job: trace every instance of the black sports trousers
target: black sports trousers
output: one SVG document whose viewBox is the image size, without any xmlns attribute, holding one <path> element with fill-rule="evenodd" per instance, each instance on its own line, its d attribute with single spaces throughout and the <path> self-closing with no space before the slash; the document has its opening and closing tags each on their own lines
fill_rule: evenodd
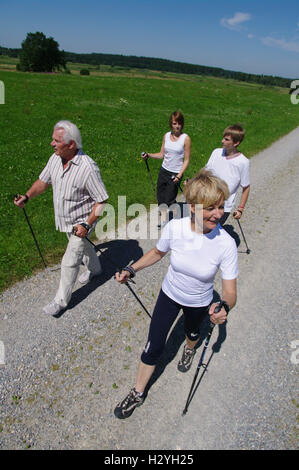
<svg viewBox="0 0 299 470">
<path fill-rule="evenodd" d="M 202 307 L 190 307 L 181 305 L 168 297 L 161 289 L 154 309 L 150 326 L 147 344 L 141 356 L 142 362 L 148 365 L 155 365 L 163 351 L 169 330 L 177 317 L 180 310 L 183 309 L 184 319 L 184 327 L 185 335 L 192 341 L 198 340 L 200 335 L 199 330 L 200 324 L 208 313 L 210 304 Z"/>
<path fill-rule="evenodd" d="M 169 171 L 161 167 L 159 172 L 157 184 L 157 197 L 158 205 L 165 203 L 168 207 L 169 206 L 175 203 L 178 192 L 178 185 L 174 183 L 172 177 L 178 174 Z"/>
</svg>

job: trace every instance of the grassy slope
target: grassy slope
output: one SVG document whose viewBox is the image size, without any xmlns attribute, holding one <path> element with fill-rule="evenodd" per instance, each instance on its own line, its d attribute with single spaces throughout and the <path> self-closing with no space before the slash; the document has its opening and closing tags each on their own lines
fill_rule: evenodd
<svg viewBox="0 0 299 470">
<path fill-rule="evenodd" d="M 288 90 L 219 79 L 172 75 L 156 74 L 158 79 L 121 76 L 102 76 L 56 75 L 15 73 L 0 71 L 0 79 L 5 83 L 7 104 L 0 106 L 1 140 L 1 203 L 0 260 L 1 269 L 0 289 L 7 287 L 14 281 L 28 275 L 42 266 L 22 212 L 13 206 L 12 199 L 16 192 L 24 193 L 38 176 L 51 154 L 50 142 L 53 124 L 61 119 L 69 119 L 75 122 L 81 130 L 84 150 L 97 161 L 110 196 L 109 202 L 117 207 L 117 195 L 127 195 L 127 204 L 138 202 L 148 205 L 155 201 L 144 163 L 140 159 L 140 151 L 158 152 L 160 148 L 163 134 L 169 129 L 167 124 L 170 113 L 179 107 L 185 115 L 185 130 L 192 138 L 191 164 L 185 176 L 191 176 L 205 164 L 212 150 L 221 144 L 222 129 L 231 123 L 240 122 L 246 127 L 247 134 L 241 149 L 247 156 L 251 156 L 294 128 L 298 125 L 299 109 L 290 103 Z M 48 264 L 59 260 L 65 248 L 65 236 L 55 231 L 51 190 L 27 204 L 26 209 Z M 157 178 L 160 162 L 151 160 L 150 165 L 154 179 Z"/>
</svg>

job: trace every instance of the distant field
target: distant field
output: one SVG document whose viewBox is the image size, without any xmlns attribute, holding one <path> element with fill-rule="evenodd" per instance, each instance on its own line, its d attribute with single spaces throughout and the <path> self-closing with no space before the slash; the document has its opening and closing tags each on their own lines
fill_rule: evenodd
<svg viewBox="0 0 299 470">
<path fill-rule="evenodd" d="M 168 117 L 174 109 L 181 109 L 185 116 L 185 130 L 192 138 L 191 163 L 185 176 L 190 177 L 205 164 L 212 150 L 221 144 L 222 129 L 231 123 L 240 122 L 246 128 L 247 134 L 241 149 L 247 156 L 251 156 L 297 126 L 299 122 L 299 106 L 291 105 L 287 89 L 268 87 L 229 80 L 157 72 L 102 68 L 92 71 L 91 76 L 80 76 L 78 72 L 85 65 L 73 64 L 72 74 L 34 74 L 6 71 L 1 68 L 15 64 L 4 64 L 0 59 L 0 79 L 5 83 L 6 103 L 0 106 L 1 138 L 1 188 L 0 275 L 0 289 L 4 289 L 14 282 L 42 267 L 40 260 L 22 212 L 13 205 L 12 199 L 15 192 L 24 193 L 38 176 L 51 154 L 50 144 L 53 125 L 60 119 L 69 119 L 75 122 L 81 130 L 84 150 L 98 162 L 106 186 L 110 196 L 109 202 L 116 207 L 118 195 L 127 195 L 127 204 L 139 202 L 147 206 L 155 201 L 145 165 L 140 157 L 141 151 L 157 152 L 160 148 L 163 134 L 168 130 Z M 30 202 L 26 209 L 48 264 L 59 261 L 66 245 L 65 235 L 56 232 L 54 224 L 51 190 Z M 150 165 L 155 181 L 160 167 L 160 161 L 150 160 Z"/>
<path fill-rule="evenodd" d="M 158 71 L 146 69 L 126 67 L 121 67 L 110 65 L 96 65 L 71 62 L 67 62 L 67 70 L 73 74 L 80 74 L 80 69 L 85 69 L 89 70 L 90 74 L 98 76 L 115 75 L 120 75 L 123 77 L 127 76 L 142 77 L 169 78 L 175 79 L 177 77 L 181 80 L 196 80 L 196 76 L 191 76 L 187 74 L 186 75 L 169 72 Z M 3 70 L 16 71 L 16 67 L 19 60 L 18 58 L 0 55 L 0 71 Z"/>
</svg>

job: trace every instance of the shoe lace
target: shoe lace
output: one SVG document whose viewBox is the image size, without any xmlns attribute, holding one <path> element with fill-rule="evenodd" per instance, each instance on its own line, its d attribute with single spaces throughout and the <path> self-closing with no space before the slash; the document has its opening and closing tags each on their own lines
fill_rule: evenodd
<svg viewBox="0 0 299 470">
<path fill-rule="evenodd" d="M 192 349 L 188 349 L 190 348 L 185 347 L 184 354 L 184 356 L 183 360 L 186 359 L 184 360 L 189 360 L 193 355 L 194 354 L 194 350 Z"/>
<path fill-rule="evenodd" d="M 137 393 L 133 387 L 125 399 L 123 403 L 125 407 L 126 406 L 127 406 L 129 402 L 133 400 L 137 397 Z"/>
</svg>

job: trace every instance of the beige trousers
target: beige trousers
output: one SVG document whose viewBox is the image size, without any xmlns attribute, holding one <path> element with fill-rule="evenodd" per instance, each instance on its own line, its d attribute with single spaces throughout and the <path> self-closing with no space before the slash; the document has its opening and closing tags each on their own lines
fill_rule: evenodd
<svg viewBox="0 0 299 470">
<path fill-rule="evenodd" d="M 76 281 L 81 263 L 83 262 L 87 269 L 93 274 L 97 274 L 102 270 L 100 261 L 93 246 L 85 239 L 76 236 L 72 233 L 66 233 L 69 240 L 66 251 L 62 259 L 61 266 L 61 277 L 59 287 L 54 300 L 58 304 L 64 307 L 68 305 L 71 297 L 73 288 Z"/>
</svg>

